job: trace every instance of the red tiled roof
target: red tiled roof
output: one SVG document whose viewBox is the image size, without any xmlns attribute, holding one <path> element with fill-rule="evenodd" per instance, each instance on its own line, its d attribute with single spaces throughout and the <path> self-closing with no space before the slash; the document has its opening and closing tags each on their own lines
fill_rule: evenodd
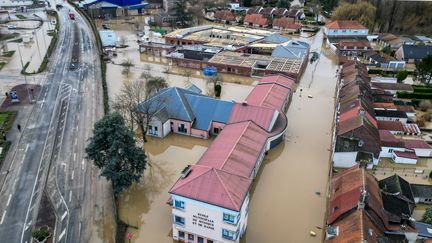
<svg viewBox="0 0 432 243">
<path fill-rule="evenodd" d="M 432 149 L 432 148 L 428 143 L 423 140 L 416 140 L 406 139 L 404 140 L 406 148 L 411 149 Z"/>
<path fill-rule="evenodd" d="M 274 11 L 274 15 L 279 16 L 277 17 L 282 17 L 282 16 L 287 14 L 288 12 L 289 11 L 285 8 L 277 8 L 275 12 Z"/>
<path fill-rule="evenodd" d="M 377 121 L 378 127 L 378 129 L 383 130 L 393 131 L 398 132 L 403 132 L 404 130 L 403 125 L 401 122 L 395 121 L 385 121 L 379 120 Z"/>
<path fill-rule="evenodd" d="M 255 164 L 267 141 L 268 135 L 266 131 L 262 129 L 252 122 L 243 122 L 225 126 L 221 133 L 213 142 L 197 163 L 199 165 L 206 166 L 219 169 L 229 173 L 249 178 L 254 168 Z"/>
<path fill-rule="evenodd" d="M 357 21 L 349 21 L 345 20 L 341 21 L 342 20 L 336 20 L 326 25 L 327 28 L 330 29 L 367 29 L 366 27 L 361 24 Z"/>
<path fill-rule="evenodd" d="M 412 85 L 408 84 L 400 83 L 382 83 L 372 82 L 372 87 L 384 90 L 401 91 L 413 92 L 413 90 Z"/>
<path fill-rule="evenodd" d="M 294 19 L 292 18 L 285 17 L 283 18 L 279 18 L 274 20 L 272 25 L 274 26 L 272 27 L 280 27 L 286 29 L 295 29 L 297 30 L 301 28 L 302 27 L 300 24 L 296 24 Z"/>
<path fill-rule="evenodd" d="M 394 154 L 399 157 L 413 159 L 418 159 L 418 158 L 414 152 L 407 152 L 397 151 L 393 151 Z"/>
<path fill-rule="evenodd" d="M 405 133 L 409 133 L 420 134 L 421 133 L 420 129 L 417 124 L 413 123 L 406 123 L 408 124 L 403 124 L 404 131 Z"/>
<path fill-rule="evenodd" d="M 343 122 L 347 120 L 354 118 L 352 117 L 356 117 L 360 116 L 360 111 L 363 109 L 359 107 L 355 107 L 339 115 L 339 122 Z M 373 116 L 364 110 L 366 118 L 368 119 L 370 123 L 374 125 L 374 127 L 378 128 L 377 121 Z"/>
<path fill-rule="evenodd" d="M 247 14 L 244 19 L 244 23 L 252 23 L 252 24 L 265 26 L 268 25 L 268 20 L 261 14 Z"/>
<path fill-rule="evenodd" d="M 415 108 L 413 106 L 407 105 L 398 105 L 396 106 L 395 106 L 398 111 L 408 112 L 411 113 L 415 113 Z"/>
<path fill-rule="evenodd" d="M 396 110 L 396 105 L 395 107 L 394 103 L 388 102 L 387 103 L 381 102 L 375 102 L 374 104 L 373 102 L 373 107 L 376 108 L 387 109 L 391 109 Z"/>
<path fill-rule="evenodd" d="M 282 112 L 283 106 L 287 99 L 290 94 L 290 89 L 287 88 L 274 83 L 269 83 L 265 84 L 259 84 L 251 91 L 246 99 L 247 103 L 252 105 L 261 106 L 269 108 L 276 109 Z"/>
<path fill-rule="evenodd" d="M 190 174 L 184 178 L 179 178 L 170 191 L 170 193 L 194 199 L 222 207 L 238 211 L 241 209 L 242 204 L 252 182 L 252 180 L 248 178 L 225 172 L 211 167 L 198 165 L 193 165 Z"/>
<path fill-rule="evenodd" d="M 246 121 L 252 121 L 259 126 L 269 132 L 270 132 L 271 128 L 271 123 L 273 119 L 276 109 L 252 105 L 245 103 L 236 103 L 233 107 L 228 124 L 241 122 Z"/>
<path fill-rule="evenodd" d="M 229 21 L 235 21 L 236 17 L 231 11 L 227 10 L 219 10 L 218 12 L 217 10 L 214 16 L 217 20 L 218 19 Z"/>
<path fill-rule="evenodd" d="M 275 75 L 271 75 L 262 77 L 259 81 L 260 84 L 265 83 L 276 83 L 280 85 L 284 86 L 292 90 L 294 90 L 293 89 L 295 85 L 295 80 L 287 76 L 279 74 Z"/>
<path fill-rule="evenodd" d="M 394 136 L 390 131 L 386 130 L 379 130 L 380 138 L 382 147 L 383 146 L 393 147 L 404 148 L 405 146 L 405 145 L 402 139 L 399 139 Z"/>
</svg>

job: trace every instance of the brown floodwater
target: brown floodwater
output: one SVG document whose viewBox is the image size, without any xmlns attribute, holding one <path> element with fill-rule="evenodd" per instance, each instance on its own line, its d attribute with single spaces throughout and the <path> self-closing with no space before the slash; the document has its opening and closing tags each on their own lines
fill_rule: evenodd
<svg viewBox="0 0 432 243">
<path fill-rule="evenodd" d="M 319 228 L 323 227 L 326 208 L 326 194 L 330 161 L 331 133 L 334 110 L 335 74 L 337 67 L 334 57 L 327 49 L 322 49 L 322 32 L 307 40 L 312 42 L 311 50 L 321 52 L 318 62 L 308 66 L 295 93 L 287 115 L 289 120 L 286 141 L 270 152 L 266 157 L 253 187 L 249 213 L 248 228 L 242 242 L 260 243 L 267 242 L 277 243 L 294 242 L 321 242 L 323 234 Z M 177 135 L 170 135 L 164 139 L 152 139 L 144 146 L 150 156 L 152 167 L 148 168 L 142 181 L 123 194 L 121 198 L 119 212 L 120 218 L 136 228 L 128 228 L 134 235 L 132 242 L 171 242 L 171 208 L 166 204 L 169 190 L 186 164 L 193 164 L 199 159 L 211 141 Z M 240 84 L 237 90 L 233 84 L 224 83 L 228 97 L 244 99 L 253 87 Z M 113 88 L 119 80 L 119 69 L 109 70 L 116 65 L 110 65 L 108 74 L 116 75 L 109 86 Z M 169 75 L 171 84 L 188 82 L 183 76 Z M 312 238 L 308 233 L 312 230 L 318 234 Z M 192 82 L 199 84 L 196 78 L 191 78 Z M 239 95 L 240 90 L 247 90 Z M 156 64 L 152 68 L 158 69 Z M 307 98 L 310 94 L 314 98 Z"/>
</svg>

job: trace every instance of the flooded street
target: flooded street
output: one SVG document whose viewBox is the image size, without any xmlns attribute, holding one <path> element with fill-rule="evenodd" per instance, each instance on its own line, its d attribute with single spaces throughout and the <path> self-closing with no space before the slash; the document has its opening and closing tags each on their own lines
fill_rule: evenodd
<svg viewBox="0 0 432 243">
<path fill-rule="evenodd" d="M 292 242 L 296 243 L 321 242 L 323 234 L 317 227 L 323 228 L 326 205 L 326 191 L 328 184 L 328 176 L 331 142 L 331 133 L 334 109 L 334 97 L 336 81 L 335 75 L 337 67 L 333 57 L 326 48 L 321 51 L 322 31 L 306 41 L 312 42 L 311 51 L 317 51 L 321 53 L 317 62 L 308 65 L 294 96 L 287 114 L 289 122 L 286 140 L 266 156 L 257 178 L 254 182 L 249 210 L 248 228 L 242 242 L 261 243 L 266 242 L 279 243 Z M 144 146 L 149 155 L 152 166 L 148 168 L 140 185 L 135 185 L 121 196 L 119 212 L 120 218 L 137 229 L 130 227 L 129 232 L 135 233 L 132 242 L 171 242 L 171 209 L 166 203 L 169 196 L 168 191 L 180 174 L 185 165 L 195 163 L 204 152 L 211 141 L 177 135 L 170 135 L 164 139 L 152 139 Z M 184 76 L 163 73 L 165 66 L 151 62 L 151 72 L 166 76 L 170 85 L 185 87 L 190 81 L 204 90 L 206 86 L 206 81 L 195 76 L 189 79 Z M 223 88 L 223 99 L 242 101 L 249 93 L 253 86 L 225 82 Z M 108 82 L 110 98 L 121 88 L 122 81 L 127 79 L 121 72 L 122 66 L 108 64 Z M 135 59 L 135 65 L 132 78 L 138 78 L 141 72 L 145 71 L 143 57 Z M 119 52 L 116 62 L 128 57 Z M 316 237 L 308 236 L 311 229 L 317 233 Z M 136 48 L 129 53 L 133 55 L 139 55 Z M 314 98 L 307 98 L 310 94 Z"/>
</svg>

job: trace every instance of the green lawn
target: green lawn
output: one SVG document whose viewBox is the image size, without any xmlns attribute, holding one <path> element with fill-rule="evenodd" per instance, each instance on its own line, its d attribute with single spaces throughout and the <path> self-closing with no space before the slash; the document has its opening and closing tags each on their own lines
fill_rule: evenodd
<svg viewBox="0 0 432 243">
<path fill-rule="evenodd" d="M 4 66 L 4 65 L 8 64 L 4 62 L 0 62 L 0 71 Z"/>
<path fill-rule="evenodd" d="M 0 41 L 4 41 L 10 39 L 17 38 L 19 35 L 19 33 L 14 33 L 10 34 L 0 34 Z"/>
<path fill-rule="evenodd" d="M 28 18 L 23 15 L 21 14 L 16 14 L 16 17 L 19 19 L 26 19 Z"/>
<path fill-rule="evenodd" d="M 2 56 L 5 57 L 12 57 L 15 52 L 15 50 L 10 51 L 4 52 Z"/>
<path fill-rule="evenodd" d="M 0 113 L 0 126 L 4 126 L 3 125 L 8 117 L 9 115 L 6 113 Z"/>
<path fill-rule="evenodd" d="M 20 38 L 12 41 L 10 42 L 21 43 L 22 43 L 23 40 L 24 39 Z"/>
</svg>

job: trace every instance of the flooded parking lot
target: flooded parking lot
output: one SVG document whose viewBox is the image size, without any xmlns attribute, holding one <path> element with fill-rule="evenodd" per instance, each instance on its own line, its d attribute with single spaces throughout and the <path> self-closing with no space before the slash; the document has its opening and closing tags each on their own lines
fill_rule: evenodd
<svg viewBox="0 0 432 243">
<path fill-rule="evenodd" d="M 331 142 L 331 133 L 334 110 L 334 98 L 336 79 L 335 74 L 337 67 L 333 57 L 328 50 L 322 48 L 322 32 L 306 41 L 312 41 L 311 51 L 317 51 L 321 53 L 319 60 L 307 67 L 287 113 L 289 124 L 286 141 L 270 152 L 266 157 L 251 192 L 248 228 L 242 242 L 260 243 L 265 242 L 321 242 L 323 234 L 319 228 L 323 228 L 326 205 L 326 191 L 328 184 L 328 176 Z M 129 232 L 135 234 L 131 242 L 171 242 L 171 209 L 166 203 L 169 197 L 168 191 L 180 174 L 185 165 L 195 163 L 204 152 L 211 141 L 177 135 L 170 135 L 164 139 L 152 139 L 144 146 L 149 155 L 152 166 L 148 168 L 141 183 L 134 186 L 121 196 L 119 212 L 120 218 L 130 225 Z M 185 76 L 163 73 L 165 66 L 152 61 L 147 57 L 135 56 L 134 76 L 128 78 L 138 78 L 140 73 L 144 71 L 144 65 L 151 63 L 151 72 L 166 76 L 170 84 L 182 87 L 191 82 L 205 90 L 206 81 L 196 76 L 189 79 Z M 223 89 L 223 99 L 243 100 L 254 86 L 225 82 Z M 111 99 L 119 89 L 126 78 L 121 73 L 121 65 L 108 64 L 108 84 Z M 139 55 L 137 49 L 120 53 L 114 62 L 130 57 L 129 55 Z M 317 237 L 311 237 L 308 232 L 312 230 L 317 233 Z"/>
</svg>

